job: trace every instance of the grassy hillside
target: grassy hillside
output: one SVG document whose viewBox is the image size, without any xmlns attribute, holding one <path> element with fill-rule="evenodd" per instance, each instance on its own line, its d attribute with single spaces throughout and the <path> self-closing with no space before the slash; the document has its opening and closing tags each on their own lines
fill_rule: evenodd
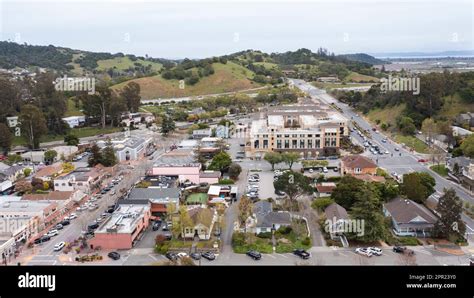
<svg viewBox="0 0 474 298">
<path fill-rule="evenodd" d="M 126 70 L 130 68 L 135 66 L 135 62 L 143 66 L 152 65 L 152 70 L 157 72 L 158 71 L 162 68 L 162 64 L 154 62 L 142 60 L 143 59 L 138 59 L 135 61 L 133 61 L 127 56 L 123 57 L 116 57 L 112 59 L 101 60 L 97 61 L 98 67 L 95 69 L 100 70 L 106 70 L 112 68 L 114 68 L 118 70 Z"/>
<path fill-rule="evenodd" d="M 462 101 L 458 93 L 457 93 L 452 96 L 448 96 L 444 98 L 444 103 L 442 109 L 439 111 L 438 116 L 442 117 L 446 117 L 448 119 L 452 119 L 456 117 L 459 113 L 463 113 L 470 112 L 474 111 L 474 103 L 470 104 Z"/>
<path fill-rule="evenodd" d="M 180 97 L 229 92 L 242 90 L 259 87 L 261 85 L 250 80 L 255 73 L 235 63 L 229 61 L 225 64 L 219 63 L 212 63 L 215 73 L 209 76 L 201 78 L 195 85 L 187 86 L 183 89 L 179 89 L 179 80 L 165 80 L 160 75 L 149 77 L 140 78 L 114 85 L 112 88 L 116 90 L 123 88 L 123 86 L 132 81 L 138 83 L 141 88 L 141 95 L 143 99 L 158 98 Z"/>
<path fill-rule="evenodd" d="M 405 103 L 400 105 L 391 107 L 387 107 L 382 109 L 374 109 L 369 112 L 366 116 L 371 122 L 375 123 L 380 120 L 380 123 L 385 123 L 391 127 L 392 128 L 396 127 L 396 120 L 401 114 L 406 107 Z"/>
<path fill-rule="evenodd" d="M 344 81 L 349 82 L 378 82 L 379 80 L 378 78 L 371 76 L 360 74 L 356 72 L 351 72 L 349 75 L 344 78 Z"/>
</svg>

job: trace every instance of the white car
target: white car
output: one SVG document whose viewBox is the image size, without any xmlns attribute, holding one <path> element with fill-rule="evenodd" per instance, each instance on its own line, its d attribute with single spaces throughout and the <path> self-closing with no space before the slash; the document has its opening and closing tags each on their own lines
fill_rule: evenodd
<svg viewBox="0 0 474 298">
<path fill-rule="evenodd" d="M 386 149 L 384 153 L 386 154 L 390 154 L 391 153 L 387 150 Z"/>
<path fill-rule="evenodd" d="M 47 237 L 48 236 L 52 237 L 58 235 L 59 233 L 57 229 L 53 229 L 51 230 L 47 233 Z"/>
<path fill-rule="evenodd" d="M 356 247 L 355 252 L 361 255 L 363 255 L 367 257 L 372 257 L 373 254 L 372 253 L 369 249 L 365 248 L 357 248 Z"/>
<path fill-rule="evenodd" d="M 374 247 L 368 247 L 368 249 L 367 247 L 368 251 L 372 253 L 373 255 L 380 256 L 382 255 L 382 250 L 380 248 Z"/>
<path fill-rule="evenodd" d="M 315 171 L 312 169 L 313 168 L 309 169 L 309 173 L 313 173 Z"/>
<path fill-rule="evenodd" d="M 57 243 L 54 247 L 54 251 L 58 251 L 62 250 L 65 246 L 65 242 L 61 242 Z"/>
<path fill-rule="evenodd" d="M 328 169 L 325 167 L 323 167 L 323 171 L 324 173 L 328 173 Z"/>
<path fill-rule="evenodd" d="M 68 217 L 69 221 L 70 220 L 77 218 L 77 214 L 75 213 L 71 213 Z"/>
<path fill-rule="evenodd" d="M 176 254 L 178 258 L 188 257 L 188 254 L 184 252 L 180 252 Z"/>
</svg>

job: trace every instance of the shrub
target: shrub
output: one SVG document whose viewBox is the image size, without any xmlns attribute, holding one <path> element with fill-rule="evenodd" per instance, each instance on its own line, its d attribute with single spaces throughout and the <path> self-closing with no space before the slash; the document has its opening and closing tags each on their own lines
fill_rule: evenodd
<svg viewBox="0 0 474 298">
<path fill-rule="evenodd" d="M 322 210 L 323 210 L 328 206 L 333 203 L 334 203 L 334 200 L 330 198 L 318 198 L 313 201 L 311 205 L 313 209 Z"/>
<path fill-rule="evenodd" d="M 284 235 L 284 234 L 288 234 L 292 231 L 292 227 L 290 226 L 283 226 L 279 228 L 277 232 Z"/>
<path fill-rule="evenodd" d="M 301 243 L 303 244 L 301 245 L 309 246 L 311 243 L 311 241 L 309 237 L 305 237 L 305 239 L 303 239 Z"/>
<path fill-rule="evenodd" d="M 270 232 L 264 232 L 257 234 L 257 237 L 262 238 L 271 239 L 272 237 L 272 233 Z"/>
<path fill-rule="evenodd" d="M 234 180 L 230 179 L 220 179 L 219 182 L 219 184 L 225 184 L 223 185 L 230 184 L 234 184 Z"/>
<path fill-rule="evenodd" d="M 404 245 L 411 246 L 415 246 L 420 244 L 417 238 L 413 237 L 400 237 L 398 240 L 398 242 Z"/>
</svg>

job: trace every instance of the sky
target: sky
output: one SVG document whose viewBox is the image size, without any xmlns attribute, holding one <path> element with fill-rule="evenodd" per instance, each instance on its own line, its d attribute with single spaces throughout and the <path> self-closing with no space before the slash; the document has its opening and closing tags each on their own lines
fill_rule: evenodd
<svg viewBox="0 0 474 298">
<path fill-rule="evenodd" d="M 433 1 L 417 0 L 375 1 L 371 0 L 257 1 L 185 1 L 107 0 L 101 1 L 79 0 L 0 0 L 0 40 L 7 40 L 36 45 L 52 45 L 99 52 L 122 53 L 165 58 L 201 58 L 226 54 L 248 49 L 255 49 L 267 52 L 282 52 L 304 48 L 315 50 L 322 46 L 335 54 L 355 53 L 431 52 L 474 49 L 474 0 L 459 0 Z"/>
</svg>

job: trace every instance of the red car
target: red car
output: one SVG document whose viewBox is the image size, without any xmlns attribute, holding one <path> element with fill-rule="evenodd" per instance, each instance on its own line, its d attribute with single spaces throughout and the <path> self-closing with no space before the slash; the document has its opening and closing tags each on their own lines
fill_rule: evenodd
<svg viewBox="0 0 474 298">
<path fill-rule="evenodd" d="M 428 160 L 424 159 L 419 159 L 418 162 L 423 162 L 421 163 L 425 162 L 428 162 Z"/>
<path fill-rule="evenodd" d="M 3 155 L 0 155 L 0 161 L 2 161 L 8 159 L 7 156 Z"/>
</svg>

